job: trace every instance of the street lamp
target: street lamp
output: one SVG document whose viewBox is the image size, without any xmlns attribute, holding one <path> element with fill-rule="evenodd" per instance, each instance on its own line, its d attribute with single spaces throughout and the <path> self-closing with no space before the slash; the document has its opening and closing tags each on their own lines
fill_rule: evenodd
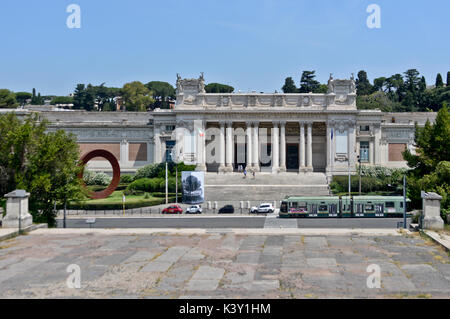
<svg viewBox="0 0 450 319">
<path fill-rule="evenodd" d="M 359 168 L 359 194 L 361 197 L 361 159 L 359 155 L 357 156 Z"/>
</svg>

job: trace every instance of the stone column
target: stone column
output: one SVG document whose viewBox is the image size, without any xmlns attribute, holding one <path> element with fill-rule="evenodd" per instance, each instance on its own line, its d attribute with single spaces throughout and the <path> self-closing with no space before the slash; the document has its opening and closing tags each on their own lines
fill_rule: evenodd
<svg viewBox="0 0 450 319">
<path fill-rule="evenodd" d="M 196 124 L 194 128 L 194 134 L 196 134 L 197 144 L 196 156 L 197 160 L 197 164 L 196 171 L 205 171 L 206 173 L 206 148 L 205 141 L 206 137 L 205 126 L 201 121 L 201 124 Z"/>
<path fill-rule="evenodd" d="M 161 144 L 160 133 L 161 135 L 160 127 L 159 125 L 155 125 L 154 128 L 154 143 L 155 147 L 154 152 L 154 163 L 161 163 L 162 159 L 161 154 Z"/>
<path fill-rule="evenodd" d="M 440 215 L 440 204 L 442 197 L 437 194 L 432 192 L 428 193 L 422 192 L 423 206 L 423 223 L 422 227 L 425 229 L 442 230 L 444 227 L 444 222 Z"/>
<path fill-rule="evenodd" d="M 5 195 L 5 198 L 7 198 L 6 215 L 2 221 L 2 228 L 19 228 L 19 220 L 20 222 L 20 229 L 23 229 L 32 225 L 33 221 L 31 216 L 28 211 L 28 199 L 31 193 L 28 193 L 24 190 L 16 190 Z"/>
<path fill-rule="evenodd" d="M 246 164 L 247 170 L 252 166 L 252 154 L 253 150 L 252 143 L 252 131 L 251 122 L 246 122 L 246 141 L 247 139 L 246 146 L 246 152 L 247 160 L 246 158 L 247 166 Z"/>
<path fill-rule="evenodd" d="M 304 171 L 305 165 L 305 126 L 304 122 L 300 122 L 300 139 L 299 150 L 300 154 L 299 165 L 299 171 Z"/>
<path fill-rule="evenodd" d="M 308 123 L 307 126 L 307 170 L 311 172 L 313 171 L 312 158 L 312 123 Z"/>
<path fill-rule="evenodd" d="M 279 167 L 279 125 L 278 121 L 273 123 L 272 136 L 272 172 L 277 174 Z"/>
<path fill-rule="evenodd" d="M 232 172 L 233 170 L 233 163 L 234 159 L 233 155 L 234 143 L 233 134 L 233 130 L 232 126 L 233 122 L 227 122 L 226 125 L 226 164 L 227 168 L 226 169 L 227 171 Z"/>
<path fill-rule="evenodd" d="M 225 168 L 225 123 L 221 121 L 220 126 L 219 146 L 220 150 L 219 165 L 219 172 L 224 172 Z"/>
<path fill-rule="evenodd" d="M 374 156 L 375 158 L 374 149 L 374 141 L 371 139 L 369 142 L 369 162 L 370 164 L 374 164 L 375 163 Z"/>
<path fill-rule="evenodd" d="M 331 132 L 332 128 L 330 123 L 329 122 L 325 124 L 327 125 L 326 129 L 326 135 L 327 133 L 326 140 L 326 170 L 327 176 L 330 176 L 331 174 L 331 161 L 330 157 L 331 153 Z"/>
<path fill-rule="evenodd" d="M 260 169 L 259 164 L 259 124 L 258 122 L 254 122 L 253 133 L 253 153 L 252 157 L 253 161 L 253 170 L 254 168 L 257 172 Z"/>
<path fill-rule="evenodd" d="M 129 160 L 129 142 L 125 139 L 123 139 L 120 144 L 120 158 L 119 162 L 121 165 L 121 167 L 128 166 Z"/>
<path fill-rule="evenodd" d="M 281 122 L 280 125 L 280 151 L 280 164 L 279 171 L 281 172 L 285 172 L 286 170 L 286 122 Z"/>
<path fill-rule="evenodd" d="M 355 129 L 356 121 L 350 121 L 349 125 L 348 134 L 348 158 L 350 162 L 350 165 L 352 169 L 355 167 L 356 157 L 356 148 L 355 146 L 356 142 L 356 138 Z"/>
</svg>

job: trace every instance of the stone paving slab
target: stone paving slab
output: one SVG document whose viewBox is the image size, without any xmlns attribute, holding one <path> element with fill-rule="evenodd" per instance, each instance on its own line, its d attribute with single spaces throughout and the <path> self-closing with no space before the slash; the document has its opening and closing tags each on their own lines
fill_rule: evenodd
<svg viewBox="0 0 450 319">
<path fill-rule="evenodd" d="M 114 231 L 109 236 L 106 231 L 80 234 L 76 232 L 52 232 L 48 231 L 15 238 L 0 244 L 0 298 L 178 298 L 182 297 L 195 298 L 307 298 L 311 296 L 319 298 L 394 298 L 406 296 L 413 298 L 423 296 L 450 298 L 450 257 L 440 246 L 432 244 L 413 234 L 401 235 L 312 235 L 284 233 L 265 234 L 207 233 L 118 233 Z M 69 289 L 65 283 L 68 277 L 67 266 L 77 264 L 81 271 L 81 289 Z M 379 265 L 381 273 L 381 289 L 367 287 L 368 265 Z"/>
</svg>

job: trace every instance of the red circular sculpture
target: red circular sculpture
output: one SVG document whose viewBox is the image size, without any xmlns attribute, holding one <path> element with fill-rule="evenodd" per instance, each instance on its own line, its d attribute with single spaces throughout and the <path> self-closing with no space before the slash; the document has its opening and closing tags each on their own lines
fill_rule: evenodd
<svg viewBox="0 0 450 319">
<path fill-rule="evenodd" d="M 108 151 L 104 150 L 94 150 L 84 155 L 81 159 L 81 165 L 85 165 L 92 159 L 96 157 L 100 157 L 104 158 L 109 161 L 112 167 L 113 171 L 113 177 L 111 182 L 108 187 L 104 190 L 99 192 L 88 191 L 88 196 L 93 199 L 102 199 L 106 198 L 112 194 L 116 189 L 119 184 L 120 180 L 120 167 L 118 162 L 114 155 Z M 83 180 L 84 168 L 77 177 Z"/>
</svg>

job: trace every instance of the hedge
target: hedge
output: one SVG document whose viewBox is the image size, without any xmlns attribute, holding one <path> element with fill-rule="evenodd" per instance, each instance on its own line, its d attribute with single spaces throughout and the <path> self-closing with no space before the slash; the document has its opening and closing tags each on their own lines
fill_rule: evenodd
<svg viewBox="0 0 450 319">
<path fill-rule="evenodd" d="M 72 210 L 123 210 L 123 203 L 96 203 L 82 202 L 80 203 L 72 203 L 67 205 L 67 209 Z M 160 205 L 165 203 L 165 198 L 158 198 L 156 199 L 143 200 L 138 202 L 132 203 L 125 203 L 125 209 L 130 209 Z M 175 197 L 169 197 L 169 203 L 175 203 Z"/>
<path fill-rule="evenodd" d="M 137 194 L 145 192 L 155 193 L 156 192 L 165 192 L 165 183 L 166 183 L 164 178 L 143 178 L 136 180 L 127 186 L 125 194 Z M 169 192 L 174 193 L 176 189 L 175 185 L 176 183 L 175 179 L 176 178 L 172 177 L 168 179 L 168 188 Z M 178 182 L 179 186 L 179 189 L 181 189 L 181 182 L 180 178 Z"/>
<path fill-rule="evenodd" d="M 381 193 L 383 192 L 391 194 L 402 194 L 402 185 L 398 184 L 389 186 L 387 181 L 376 177 L 368 176 L 361 176 L 361 193 L 370 193 L 374 192 Z M 344 193 L 348 192 L 348 176 L 334 176 L 332 181 L 330 187 L 334 195 L 335 194 Z M 351 178 L 351 192 L 359 192 L 359 176 L 352 175 Z"/>
</svg>

